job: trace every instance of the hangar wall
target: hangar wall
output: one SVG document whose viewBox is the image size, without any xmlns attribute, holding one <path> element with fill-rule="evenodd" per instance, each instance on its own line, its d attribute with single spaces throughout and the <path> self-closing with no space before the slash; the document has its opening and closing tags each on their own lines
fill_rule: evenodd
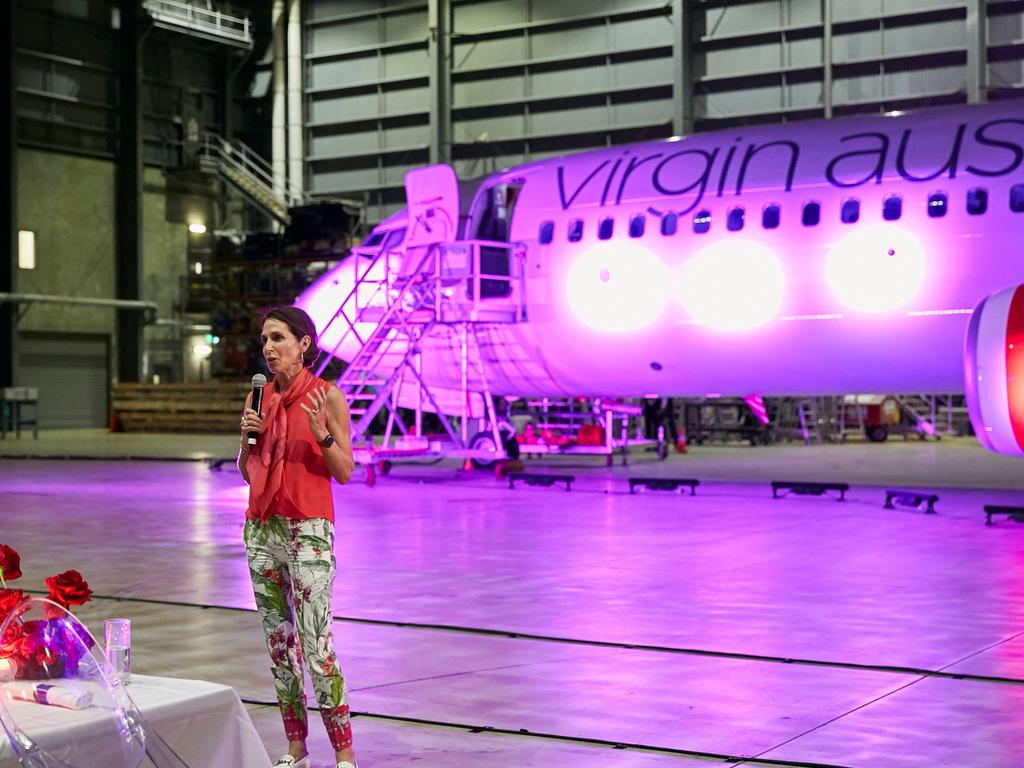
<svg viewBox="0 0 1024 768">
<path fill-rule="evenodd" d="M 523 0 L 305 0 L 307 185 L 314 194 L 364 198 L 372 222 L 402 207 L 402 179 L 407 169 L 435 160 L 451 160 L 461 177 L 472 177 L 520 162 L 568 152 L 726 126 L 868 112 L 872 113 L 1019 96 L 1024 85 L 1024 6 L 1012 0 L 862 0 L 661 0 L 595 0 L 573 4 Z"/>
<path fill-rule="evenodd" d="M 13 82 L 17 107 L 17 228 L 35 233 L 36 269 L 16 269 L 16 292 L 87 298 L 113 298 L 116 294 L 116 167 L 119 142 L 124 140 L 118 112 L 121 70 L 119 32 L 123 4 L 133 0 L 14 0 L 16 20 Z M 232 78 L 238 76 L 245 54 L 162 29 L 146 28 L 144 34 L 141 89 L 143 174 L 140 230 L 142 300 L 156 302 L 160 319 L 173 323 L 144 327 L 143 379 L 162 372 L 164 379 L 182 379 L 182 291 L 189 267 L 189 222 L 197 218 L 213 227 L 224 226 L 235 211 L 219 206 L 223 192 L 205 180 L 178 177 L 203 132 L 227 133 L 241 109 L 232 100 Z M 109 342 L 107 381 L 117 376 L 117 335 L 114 309 L 48 304 L 23 304 L 18 307 L 17 333 L 25 338 L 72 341 L 77 333 L 84 343 L 102 336 Z M 27 383 L 15 366 L 14 384 Z"/>
<path fill-rule="evenodd" d="M 427 162 L 450 161 L 464 178 L 551 155 L 727 126 L 1020 97 L 1024 92 L 1024 3 L 1016 0 L 592 0 L 572 4 L 530 0 L 303 0 L 305 186 L 314 196 L 364 199 L 370 224 L 402 206 L 404 172 Z M 114 296 L 115 159 L 119 140 L 119 11 L 134 0 L 15 0 L 17 17 L 14 82 L 17 91 L 19 228 L 32 229 L 38 237 L 39 267 L 17 271 L 20 292 L 108 297 Z M 144 180 L 142 227 L 143 299 L 157 301 L 162 317 L 172 317 L 188 267 L 187 211 L 204 210 L 210 220 L 227 216 L 212 203 L 219 193 L 173 180 L 167 172 L 185 164 L 198 130 L 235 134 L 269 155 L 269 98 L 254 87 L 243 122 L 231 81 L 242 66 L 238 56 L 166 30 L 150 29 L 145 38 L 142 88 Z M 113 313 L 108 309 L 25 310 L 17 326 L 21 332 L 105 334 L 116 351 Z M 265 88 L 269 73 L 269 1 L 238 0 L 257 20 L 256 81 Z M 182 339 L 168 328 L 146 328 L 146 373 Z M 214 3 L 231 11 L 231 1 Z"/>
</svg>

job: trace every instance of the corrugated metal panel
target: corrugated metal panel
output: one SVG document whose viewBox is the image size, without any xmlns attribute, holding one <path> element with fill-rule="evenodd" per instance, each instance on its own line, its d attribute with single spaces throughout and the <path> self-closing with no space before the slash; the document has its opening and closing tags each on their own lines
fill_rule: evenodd
<svg viewBox="0 0 1024 768">
<path fill-rule="evenodd" d="M 672 19 L 663 0 L 590 0 L 586 3 L 554 3 L 535 0 L 452 0 L 452 157 L 460 177 L 469 177 L 531 159 L 672 133 Z M 340 55 L 309 61 L 311 154 L 336 158 L 313 166 L 314 188 L 333 192 L 369 190 L 379 205 L 371 220 L 402 205 L 401 174 L 426 155 L 430 105 L 427 73 L 426 6 L 405 0 L 307 0 L 317 48 L 334 48 Z M 698 130 L 739 123 L 800 119 L 824 115 L 822 0 L 709 0 L 690 4 L 693 53 L 688 69 L 694 78 L 694 109 Z M 961 0 L 832 0 L 833 85 L 830 100 L 838 112 L 885 110 L 909 105 L 966 100 L 968 35 L 966 3 Z M 1014 1 L 990 0 L 988 76 L 992 93 L 1024 88 L 1024 13 Z M 423 40 L 423 44 L 391 45 L 404 40 Z"/>
<path fill-rule="evenodd" d="M 884 52 L 905 54 L 924 51 L 932 51 L 951 48 L 958 48 L 966 45 L 966 21 L 962 19 L 955 20 L 884 29 L 882 33 L 882 48 Z"/>
<path fill-rule="evenodd" d="M 597 0 L 578 4 L 496 1 L 492 2 L 459 2 L 454 5 L 453 105 L 454 165 L 461 178 L 565 149 L 606 146 L 641 132 L 656 136 L 671 133 L 671 27 L 664 4 L 650 0 Z"/>
<path fill-rule="evenodd" d="M 1018 10 L 1017 5 L 1005 2 L 995 2 L 990 0 L 989 6 L 993 13 L 999 9 L 1000 14 L 989 17 L 987 26 L 989 49 L 987 72 L 987 81 L 992 98 L 1000 97 L 1024 86 L 1024 11 Z"/>
<path fill-rule="evenodd" d="M 737 50 L 729 49 L 708 51 L 702 60 L 701 74 L 710 77 L 725 76 L 759 71 L 768 68 L 777 68 L 784 65 L 781 45 L 776 43 L 762 45 L 746 46 L 741 49 L 741 53 L 737 56 Z M 817 59 L 820 61 L 820 49 Z"/>
<path fill-rule="evenodd" d="M 718 36 L 752 32 L 777 27 L 785 23 L 784 10 L 785 4 L 779 0 L 770 0 L 769 2 L 735 3 L 728 6 L 712 8 L 707 10 L 706 34 Z"/>
<path fill-rule="evenodd" d="M 400 199 L 401 178 L 409 167 L 426 163 L 430 138 L 427 24 L 427 2 L 420 4 L 390 0 L 318 0 L 306 3 L 307 109 L 307 161 L 312 192 L 363 199 L 367 205 L 367 216 L 372 222 L 390 214 Z"/>
</svg>

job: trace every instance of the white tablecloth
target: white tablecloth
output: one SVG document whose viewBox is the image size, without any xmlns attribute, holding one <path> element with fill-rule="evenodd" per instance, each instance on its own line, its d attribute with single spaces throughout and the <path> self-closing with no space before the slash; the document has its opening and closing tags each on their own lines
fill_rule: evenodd
<svg viewBox="0 0 1024 768">
<path fill-rule="evenodd" d="M 192 768 L 269 768 L 270 760 L 246 710 L 233 688 L 204 681 L 133 675 L 127 690 L 149 723 L 178 755 Z M 89 709 L 78 712 L 41 704 L 16 702 L 8 704 L 9 711 L 27 731 L 36 735 L 46 733 L 48 738 L 56 736 L 70 741 L 75 738 L 75 724 L 88 716 Z M 0 727 L 0 768 L 18 768 L 18 762 Z"/>
</svg>

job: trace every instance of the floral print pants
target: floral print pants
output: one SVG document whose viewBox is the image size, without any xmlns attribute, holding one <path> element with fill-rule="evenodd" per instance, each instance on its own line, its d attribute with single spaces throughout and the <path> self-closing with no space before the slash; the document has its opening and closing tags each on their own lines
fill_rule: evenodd
<svg viewBox="0 0 1024 768">
<path fill-rule="evenodd" d="M 303 677 L 303 655 L 307 662 L 322 717 L 333 748 L 337 751 L 351 746 L 352 740 L 346 684 L 338 665 L 331 628 L 331 599 L 335 568 L 333 523 L 322 519 L 294 520 L 272 515 L 266 522 L 246 520 L 243 536 L 256 601 L 271 658 L 276 691 L 288 741 L 305 740 L 308 733 Z"/>
</svg>

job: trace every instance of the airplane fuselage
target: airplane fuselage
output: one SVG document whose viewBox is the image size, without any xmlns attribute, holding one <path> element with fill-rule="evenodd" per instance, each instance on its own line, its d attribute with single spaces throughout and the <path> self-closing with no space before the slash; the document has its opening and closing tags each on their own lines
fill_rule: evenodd
<svg viewBox="0 0 1024 768">
<path fill-rule="evenodd" d="M 478 201 L 498 187 L 507 199 L 508 240 L 524 245 L 526 322 L 487 327 L 481 331 L 492 392 L 516 395 L 720 395 L 963 391 L 963 339 L 972 310 L 988 295 L 1024 281 L 1024 172 L 1024 106 L 1010 103 L 934 110 L 901 117 L 863 117 L 744 128 L 537 161 L 486 177 L 476 193 Z M 424 375 L 438 386 L 458 388 L 461 378 L 452 335 L 438 334 L 424 360 Z M 478 236 L 473 213 L 484 206 L 474 203 L 463 238 Z M 381 230 L 403 225 L 400 217 L 381 224 Z"/>
</svg>

